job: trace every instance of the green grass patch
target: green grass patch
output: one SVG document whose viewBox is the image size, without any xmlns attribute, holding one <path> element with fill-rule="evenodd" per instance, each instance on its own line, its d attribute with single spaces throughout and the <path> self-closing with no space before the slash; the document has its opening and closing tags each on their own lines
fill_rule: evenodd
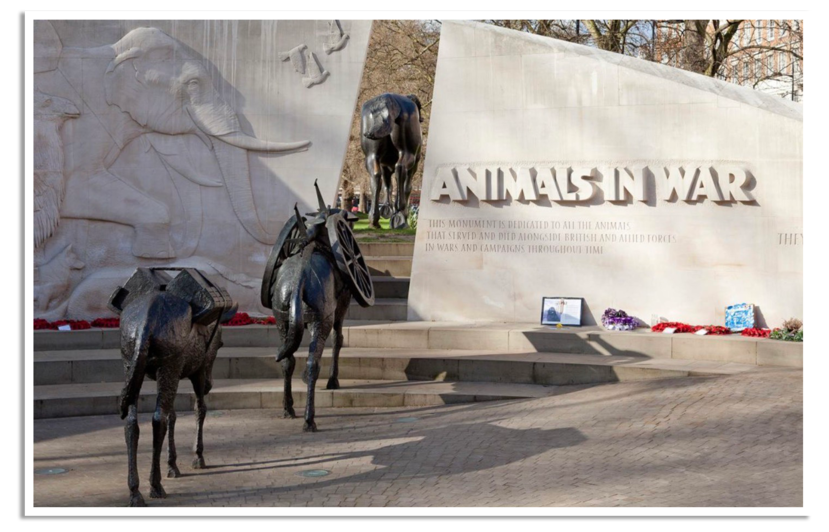
<svg viewBox="0 0 829 532">
<path fill-rule="evenodd" d="M 393 230 L 389 228 L 389 224 L 390 220 L 381 218 L 379 222 L 382 229 L 370 228 L 367 214 L 363 213 L 356 213 L 360 219 L 354 223 L 354 232 L 360 241 L 371 242 L 409 242 L 413 240 L 413 237 L 416 233 L 416 229 L 409 229 Z"/>
</svg>

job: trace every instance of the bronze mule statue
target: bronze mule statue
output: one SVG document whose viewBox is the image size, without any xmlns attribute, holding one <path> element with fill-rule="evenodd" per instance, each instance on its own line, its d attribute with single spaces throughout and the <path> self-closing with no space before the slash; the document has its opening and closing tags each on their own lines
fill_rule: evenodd
<svg viewBox="0 0 829 532">
<path fill-rule="evenodd" d="M 369 217 L 370 227 L 379 228 L 381 179 L 388 203 L 391 204 L 390 226 L 395 229 L 407 228 L 408 203 L 412 187 L 412 179 L 417 169 L 421 153 L 422 137 L 420 124 L 423 120 L 421 113 L 421 103 L 415 95 L 402 96 L 397 94 L 386 93 L 369 100 L 361 107 L 361 145 L 365 158 L 366 167 L 370 176 L 372 201 Z M 391 197 L 392 182 L 391 177 L 393 173 L 396 177 L 396 195 L 393 202 Z"/>
<path fill-rule="evenodd" d="M 320 369 L 320 361 L 328 336 L 334 331 L 333 363 L 327 389 L 338 389 L 338 356 L 343 343 L 342 327 L 352 296 L 365 308 L 374 304 L 374 291 L 371 277 L 353 234 L 351 224 L 357 219 L 356 215 L 344 210 L 327 207 L 317 186 L 319 210 L 309 222 L 301 215 L 295 205 L 295 215 L 286 222 L 273 249 L 263 277 L 261 301 L 264 306 L 272 309 L 282 341 L 277 357 L 282 366 L 284 375 L 284 393 L 283 397 L 284 417 L 295 418 L 291 385 L 295 364 L 294 354 L 300 346 L 305 328 L 311 328 L 311 340 L 305 375 L 307 386 L 304 431 L 316 432 L 314 398 L 314 392 Z"/>
<path fill-rule="evenodd" d="M 165 498 L 166 494 L 161 484 L 160 457 L 165 436 L 169 430 L 167 462 L 169 479 L 181 476 L 177 463 L 174 435 L 176 416 L 174 404 L 180 379 L 189 378 L 196 396 L 197 431 L 192 468 L 199 469 L 206 467 L 203 456 L 203 425 L 206 413 L 205 397 L 212 388 L 212 367 L 221 344 L 221 324 L 235 315 L 236 307 L 225 290 L 214 285 L 198 270 L 190 268 L 138 268 L 125 285 L 116 289 L 109 301 L 109 307 L 120 315 L 121 350 L 125 371 L 125 383 L 120 400 L 120 416 L 126 418 L 125 435 L 128 459 L 128 486 L 130 490 L 130 506 L 145 506 L 144 500 L 140 492 L 136 457 L 139 435 L 137 405 L 140 391 L 145 375 L 156 381 L 158 393 L 152 421 L 153 433 L 153 447 L 150 480 L 152 498 Z M 174 278 L 167 272 L 177 272 Z"/>
</svg>

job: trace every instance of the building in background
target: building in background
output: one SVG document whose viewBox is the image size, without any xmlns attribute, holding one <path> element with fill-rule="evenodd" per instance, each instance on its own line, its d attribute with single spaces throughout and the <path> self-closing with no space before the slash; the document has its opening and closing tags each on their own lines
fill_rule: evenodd
<svg viewBox="0 0 829 532">
<path fill-rule="evenodd" d="M 698 45 L 699 61 L 709 62 L 718 44 L 725 44 L 720 56 L 721 66 L 716 68 L 714 77 L 795 101 L 803 101 L 803 20 L 744 20 L 739 21 L 720 21 L 716 24 L 706 24 L 705 38 L 700 38 L 691 23 L 697 21 L 658 21 L 653 23 L 653 58 L 658 62 L 681 68 L 688 68 L 689 56 L 694 56 L 694 45 Z"/>
</svg>

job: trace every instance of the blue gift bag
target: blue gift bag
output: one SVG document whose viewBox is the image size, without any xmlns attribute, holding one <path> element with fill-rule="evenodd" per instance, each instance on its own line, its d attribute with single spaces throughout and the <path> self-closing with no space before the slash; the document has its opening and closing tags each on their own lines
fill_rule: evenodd
<svg viewBox="0 0 829 532">
<path fill-rule="evenodd" d="M 726 307 L 725 316 L 725 326 L 736 332 L 741 331 L 747 328 L 753 328 L 755 322 L 753 305 L 742 303 Z"/>
</svg>

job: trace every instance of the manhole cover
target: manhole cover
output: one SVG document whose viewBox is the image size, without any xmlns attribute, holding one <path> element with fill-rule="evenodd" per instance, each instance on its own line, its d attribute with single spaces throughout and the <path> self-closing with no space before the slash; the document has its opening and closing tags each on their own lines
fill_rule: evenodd
<svg viewBox="0 0 829 532">
<path fill-rule="evenodd" d="M 415 417 L 404 417 L 402 418 L 398 418 L 395 422 L 402 423 L 411 423 L 415 422 L 419 420 L 419 418 Z"/>
<path fill-rule="evenodd" d="M 314 469 L 310 470 L 299 471 L 298 475 L 308 478 L 315 478 L 327 476 L 330 474 L 330 470 L 320 469 Z"/>
<path fill-rule="evenodd" d="M 35 470 L 35 475 L 56 475 L 63 474 L 67 472 L 67 470 L 63 468 L 49 468 L 47 469 L 43 469 Z"/>
</svg>

